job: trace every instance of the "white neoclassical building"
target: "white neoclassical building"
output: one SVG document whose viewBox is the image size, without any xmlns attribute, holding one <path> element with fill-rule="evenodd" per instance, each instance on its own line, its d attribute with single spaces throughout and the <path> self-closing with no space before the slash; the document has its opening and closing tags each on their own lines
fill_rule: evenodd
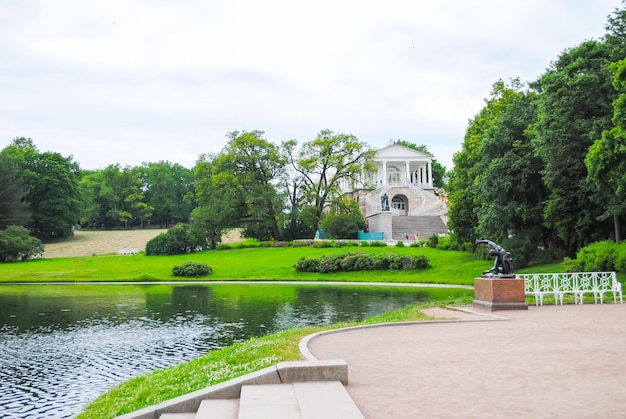
<svg viewBox="0 0 626 419">
<path fill-rule="evenodd" d="M 432 162 L 434 156 L 391 142 L 385 147 L 378 150 L 374 158 L 375 171 L 362 173 L 359 182 L 342 184 L 343 191 L 359 203 L 361 210 L 369 226 L 369 231 L 384 231 L 386 240 L 397 240 L 411 238 L 416 234 L 421 237 L 447 232 L 445 213 L 447 209 L 436 193 L 433 183 Z"/>
<path fill-rule="evenodd" d="M 423 153 L 401 145 L 392 144 L 377 151 L 374 161 L 376 165 L 376 171 L 371 178 L 377 187 L 394 186 L 396 187 L 409 186 L 422 189 L 433 189 L 432 172 L 432 155 Z"/>
</svg>

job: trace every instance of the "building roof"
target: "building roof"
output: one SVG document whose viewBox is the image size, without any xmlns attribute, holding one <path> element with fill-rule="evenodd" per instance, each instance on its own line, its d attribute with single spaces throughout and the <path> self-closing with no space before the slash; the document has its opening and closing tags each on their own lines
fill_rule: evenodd
<svg viewBox="0 0 626 419">
<path fill-rule="evenodd" d="M 408 158 L 415 160 L 431 161 L 433 157 L 431 154 L 424 153 L 402 145 L 397 144 L 393 144 L 378 150 L 373 160 L 403 160 Z"/>
</svg>

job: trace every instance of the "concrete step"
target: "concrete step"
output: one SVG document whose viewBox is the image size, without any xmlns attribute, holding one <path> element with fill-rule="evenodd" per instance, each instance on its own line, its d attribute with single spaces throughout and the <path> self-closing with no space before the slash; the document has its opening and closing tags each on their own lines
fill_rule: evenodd
<svg viewBox="0 0 626 419">
<path fill-rule="evenodd" d="M 447 233 L 447 227 L 440 216 L 399 216 L 392 218 L 392 240 L 405 240 L 405 233 L 409 234 L 409 240 L 412 240 L 413 234 L 417 233 L 420 240 L 425 240 L 434 234 Z"/>
<path fill-rule="evenodd" d="M 203 400 L 195 416 L 195 419 L 237 419 L 239 411 L 239 399 L 210 399 L 208 400 Z"/>
<path fill-rule="evenodd" d="M 364 419 L 362 415 L 341 383 L 337 381 L 329 382 L 302 382 L 290 384 L 260 385 L 242 386 L 241 395 L 239 410 L 239 419 Z"/>
</svg>

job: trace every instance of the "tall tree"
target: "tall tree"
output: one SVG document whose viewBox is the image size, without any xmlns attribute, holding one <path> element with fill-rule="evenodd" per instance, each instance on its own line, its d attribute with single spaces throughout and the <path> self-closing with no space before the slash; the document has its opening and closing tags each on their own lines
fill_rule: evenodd
<svg viewBox="0 0 626 419">
<path fill-rule="evenodd" d="M 201 196 L 209 196 L 218 201 L 226 215 L 221 216 L 224 228 L 243 227 L 245 236 L 261 239 L 272 239 L 277 240 L 281 238 L 281 232 L 279 224 L 279 217 L 283 209 L 283 198 L 280 194 L 278 188 L 285 173 L 286 160 L 279 147 L 265 139 L 262 131 L 239 132 L 235 131 L 228 134 L 229 141 L 220 154 L 216 156 L 210 164 L 211 184 L 196 179 L 199 200 L 207 201 Z M 196 174 L 203 169 L 196 168 Z"/>
<path fill-rule="evenodd" d="M 588 171 L 588 177 L 603 191 L 608 198 L 604 201 L 605 212 L 601 218 L 612 218 L 614 226 L 614 237 L 617 242 L 622 241 L 622 220 L 626 213 L 626 84 L 626 58 L 614 64 L 615 72 L 614 87 L 620 94 L 614 104 L 614 113 L 612 121 L 614 125 L 612 129 L 604 131 L 600 139 L 596 140 L 590 148 L 585 160 Z"/>
<path fill-rule="evenodd" d="M 473 242 L 477 237 L 478 222 L 477 209 L 481 202 L 479 198 L 476 180 L 479 174 L 477 166 L 481 159 L 481 145 L 484 138 L 495 124 L 503 110 L 503 104 L 500 98 L 504 88 L 504 82 L 498 81 L 493 86 L 490 98 L 485 100 L 485 105 L 475 117 L 470 121 L 464 137 L 461 150 L 453 156 L 454 167 L 451 171 L 448 186 L 449 209 L 448 214 L 449 220 L 448 224 L 454 239 L 459 246 L 466 242 Z"/>
<path fill-rule="evenodd" d="M 78 165 L 72 161 L 71 157 L 64 157 L 58 153 L 52 152 L 44 152 L 39 155 L 33 165 L 32 169 L 35 175 L 29 185 L 29 192 L 26 198 L 33 215 L 33 231 L 36 236 L 43 239 L 66 237 L 73 235 L 73 228 L 80 220 L 80 193 L 78 187 Z"/>
<path fill-rule="evenodd" d="M 360 181 L 360 177 L 363 171 L 374 171 L 373 159 L 376 151 L 371 149 L 364 143 L 359 141 L 355 135 L 336 133 L 329 130 L 321 130 L 313 141 L 305 142 L 297 153 L 295 140 L 285 143 L 285 148 L 289 152 L 294 170 L 302 176 L 302 183 L 301 187 L 303 200 L 313 207 L 313 214 L 316 226 L 319 222 L 325 207 L 341 198 L 341 182 L 346 181 L 356 183 Z"/>
<path fill-rule="evenodd" d="M 240 211 L 245 203 L 235 189 L 230 197 L 214 180 L 214 161 L 216 156 L 207 153 L 199 158 L 193 170 L 196 199 L 198 204 L 191 214 L 192 225 L 199 235 L 206 237 L 207 245 L 213 249 L 221 242 L 222 235 L 227 228 L 237 226 L 230 224 L 230 220 L 240 220 Z M 236 203 L 231 202 L 238 199 Z"/>
<path fill-rule="evenodd" d="M 193 176 L 192 171 L 178 164 L 174 164 L 167 161 L 159 161 L 161 162 L 144 164 L 143 169 L 144 173 L 144 179 L 145 197 L 147 205 L 153 208 L 152 219 L 162 226 L 166 227 L 170 224 L 180 222 L 188 222 L 191 211 L 194 207 L 193 186 Z"/>
<path fill-rule="evenodd" d="M 29 226 L 35 235 L 42 239 L 46 239 L 70 236 L 73 234 L 73 226 L 79 221 L 80 215 L 78 181 L 79 166 L 73 161 L 72 157 L 63 157 L 58 153 L 50 152 L 40 153 L 30 138 L 19 137 L 14 139 L 10 145 L 1 152 L 9 157 L 17 167 L 26 192 L 24 199 L 32 215 L 32 221 Z"/>
<path fill-rule="evenodd" d="M 537 98 L 535 93 L 522 91 L 520 82 L 516 78 L 509 87 L 500 82 L 496 84 L 496 90 L 502 110 L 491 126 L 484 134 L 479 147 L 480 158 L 476 166 L 477 171 L 476 186 L 479 201 L 475 211 L 478 218 L 478 231 L 481 236 L 503 244 L 515 254 L 516 263 L 520 268 L 529 261 L 539 243 L 547 244 L 543 224 L 543 201 L 545 193 L 541 177 L 542 161 L 535 155 L 528 133 L 528 127 L 536 121 L 536 106 Z"/>
<path fill-rule="evenodd" d="M 0 152 L 0 230 L 12 225 L 26 226 L 31 220 L 31 216 L 27 204 L 24 200 L 26 192 L 16 166 L 8 155 Z"/>
<path fill-rule="evenodd" d="M 535 149 L 544 162 L 543 179 L 550 192 L 545 206 L 545 223 L 555 230 L 559 243 L 572 258 L 580 245 L 605 237 L 610 228 L 610 224 L 598 224 L 597 219 L 603 211 L 596 203 L 607 197 L 597 195 L 597 189 L 587 181 L 587 169 L 584 162 L 589 146 L 610 126 L 612 103 L 616 95 L 611 83 L 612 77 L 609 67 L 609 51 L 605 44 L 595 41 L 588 41 L 575 48 L 565 51 L 537 81 L 530 85 L 540 94 L 538 118 L 535 128 Z"/>
</svg>

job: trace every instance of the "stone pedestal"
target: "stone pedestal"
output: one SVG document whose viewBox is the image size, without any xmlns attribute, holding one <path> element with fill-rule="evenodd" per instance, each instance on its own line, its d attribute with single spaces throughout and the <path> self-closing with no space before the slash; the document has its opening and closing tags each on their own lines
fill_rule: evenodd
<svg viewBox="0 0 626 419">
<path fill-rule="evenodd" d="M 474 283 L 474 296 L 473 307 L 487 309 L 491 311 L 502 310 L 527 310 L 528 306 L 525 301 L 525 291 L 524 280 L 516 278 L 475 278 Z"/>
<path fill-rule="evenodd" d="M 392 240 L 392 220 L 393 216 L 391 212 L 387 211 L 379 213 L 367 218 L 368 228 L 369 232 L 384 232 L 384 240 Z"/>
</svg>

